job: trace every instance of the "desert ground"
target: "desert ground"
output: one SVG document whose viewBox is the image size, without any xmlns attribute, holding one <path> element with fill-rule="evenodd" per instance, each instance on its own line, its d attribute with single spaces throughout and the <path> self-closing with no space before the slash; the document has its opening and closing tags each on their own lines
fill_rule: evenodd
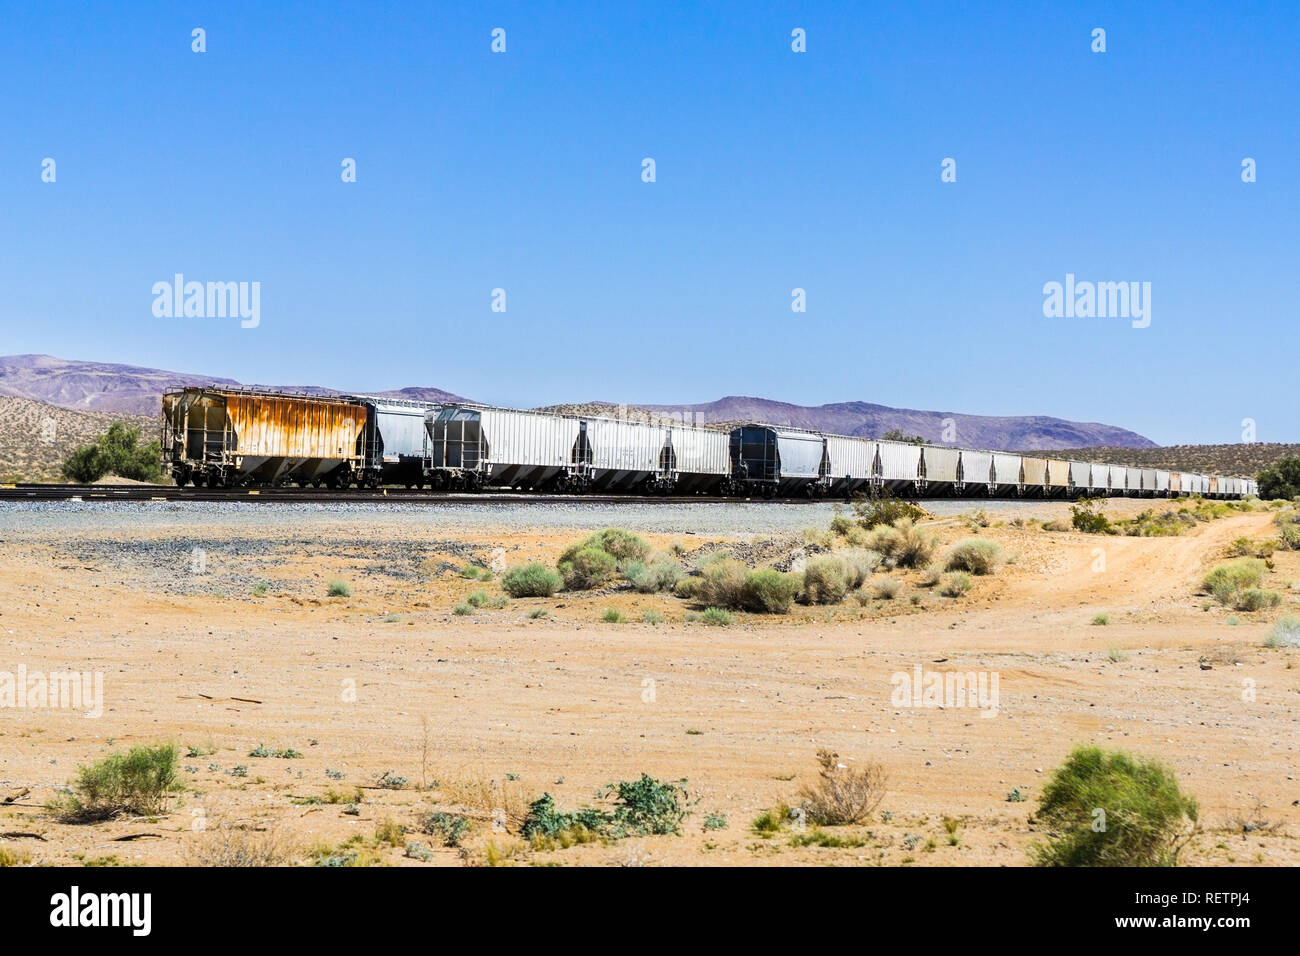
<svg viewBox="0 0 1300 956">
<path fill-rule="evenodd" d="M 1044 528 L 1029 518 L 1068 520 L 1067 502 L 932 502 L 928 525 L 948 544 L 971 534 L 959 515 L 982 507 L 1009 561 L 960 598 L 943 598 L 908 570 L 896 599 L 796 607 L 788 615 L 737 614 L 731 627 L 688 620 L 700 608 L 687 599 L 618 587 L 506 601 L 498 580 L 468 580 L 461 569 L 554 561 L 566 545 L 605 525 L 629 528 L 686 565 L 721 548 L 753 564 L 789 564 L 806 543 L 801 528 L 828 526 L 830 505 L 728 504 L 529 507 L 194 505 L 159 503 L 0 505 L 0 670 L 103 672 L 103 715 L 50 707 L 0 708 L 0 848 L 21 864 L 90 865 L 358 862 L 392 865 L 1027 865 L 1038 833 L 1031 820 L 1043 782 L 1074 744 L 1090 742 L 1164 760 L 1201 804 L 1200 825 L 1181 862 L 1214 865 L 1300 865 L 1300 649 L 1262 646 L 1273 621 L 1300 606 L 1300 552 L 1277 551 L 1265 585 L 1285 594 L 1281 608 L 1236 612 L 1200 594 L 1200 580 L 1236 537 L 1269 538 L 1273 513 L 1261 510 L 1205 521 L 1180 537 L 1107 536 Z M 517 827 L 528 802 L 548 791 L 563 809 L 597 804 L 602 786 L 644 774 L 685 783 L 691 805 L 680 834 L 549 846 L 522 840 Z M 47 808 L 83 765 L 135 745 L 177 743 L 184 786 L 161 815 L 72 824 Z M 887 794 L 868 823 L 834 829 L 835 840 L 802 840 L 797 820 L 763 836 L 751 824 L 762 812 L 796 803 L 824 747 L 850 767 L 878 761 L 887 773 Z M 892 702 L 892 675 L 925 670 L 996 672 L 1001 693 L 994 716 L 972 707 L 906 708 Z M 475 825 L 457 848 L 419 830 L 431 810 L 468 815 Z M 1168 504 L 1117 499 L 1106 507 L 1112 518 Z M 478 590 L 495 600 L 464 616 L 452 609 Z M 346 582 L 349 596 L 328 596 L 331 580 Z M 603 623 L 607 608 L 622 611 L 625 623 Z M 261 747 L 301 756 L 251 756 Z"/>
</svg>

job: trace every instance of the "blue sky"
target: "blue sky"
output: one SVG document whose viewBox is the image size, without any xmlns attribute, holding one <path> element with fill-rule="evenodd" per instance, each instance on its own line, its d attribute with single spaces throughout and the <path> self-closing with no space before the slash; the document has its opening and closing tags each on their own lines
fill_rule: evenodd
<svg viewBox="0 0 1300 956">
<path fill-rule="evenodd" d="M 1300 440 L 1294 416 L 1298 253 L 1300 9 L 1296 4 L 659 3 L 227 4 L 0 3 L 0 353 L 29 352 L 160 367 L 253 381 L 363 388 L 433 385 L 487 401 L 526 405 L 593 399 L 670 403 L 746 393 L 807 404 L 849 400 L 985 414 L 1045 414 L 1128 426 L 1163 443 L 1240 440 L 1242 418 L 1256 419 L 1259 440 Z M 1152 283 L 1151 327 L 1135 330 L 1127 320 L 1044 318 L 1042 285 L 1066 277 Z M 155 318 L 151 287 L 178 272 L 195 281 L 260 281 L 260 326 L 219 318 Z M 357 183 L 340 181 L 342 158 L 357 159 Z M 1257 160 L 1258 182 L 1241 182 L 1242 158 Z M 192 28 L 207 30 L 207 53 L 191 52 Z M 944 157 L 957 160 L 957 182 L 939 181 Z M 506 29 L 507 52 L 490 51 L 492 28 Z M 806 289 L 807 312 L 791 312 L 792 288 Z M 492 289 L 506 289 L 507 312 L 490 311 Z M 56 183 L 41 182 L 42 158 L 56 159 Z M 657 182 L 641 182 L 642 158 L 655 158 Z M 793 28 L 807 31 L 807 53 L 791 52 Z M 1107 30 L 1105 54 L 1090 51 L 1093 28 Z"/>
</svg>

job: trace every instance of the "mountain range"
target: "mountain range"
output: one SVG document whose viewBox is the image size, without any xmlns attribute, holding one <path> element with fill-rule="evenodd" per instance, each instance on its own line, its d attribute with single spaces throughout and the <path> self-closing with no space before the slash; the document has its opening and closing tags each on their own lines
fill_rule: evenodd
<svg viewBox="0 0 1300 956">
<path fill-rule="evenodd" d="M 862 437 L 878 437 L 896 429 L 906 435 L 971 447 L 1018 450 L 1046 450 L 1098 446 L 1140 449 L 1156 447 L 1154 442 L 1130 430 L 1106 424 L 1075 422 L 1043 415 L 993 416 L 899 408 L 860 401 L 804 406 L 761 397 L 729 396 L 703 404 L 642 406 L 646 414 L 665 414 L 703 425 L 749 421 L 757 421 Z M 117 413 L 130 416 L 157 416 L 162 392 L 180 387 L 210 385 L 241 387 L 235 379 L 110 363 L 68 360 L 45 355 L 0 356 L 0 394 L 80 411 Z M 436 387 L 410 386 L 404 388 L 350 392 L 431 402 L 468 400 Z M 246 386 L 317 395 L 346 394 L 350 390 L 314 385 L 251 385 Z M 550 407 L 570 411 L 592 411 L 619 407 L 602 401 Z"/>
</svg>

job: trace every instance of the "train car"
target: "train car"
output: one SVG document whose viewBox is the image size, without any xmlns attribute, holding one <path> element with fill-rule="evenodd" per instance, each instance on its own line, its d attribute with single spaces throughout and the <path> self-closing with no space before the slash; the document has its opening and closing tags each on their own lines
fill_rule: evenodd
<svg viewBox="0 0 1300 956">
<path fill-rule="evenodd" d="M 933 495 L 943 495 L 952 494 L 959 490 L 960 476 L 961 450 L 950 446 L 924 445 L 922 449 L 921 469 L 925 493 Z"/>
<path fill-rule="evenodd" d="M 964 494 L 994 494 L 996 487 L 994 472 L 994 453 L 977 450 L 961 450 L 961 464 L 960 483 Z M 1018 461 L 1016 467 L 1018 475 Z"/>
<path fill-rule="evenodd" d="M 367 396 L 344 396 L 348 400 L 364 406 L 368 412 L 363 438 L 363 461 L 358 483 L 363 487 L 373 488 L 383 484 L 401 484 L 409 487 L 423 487 L 425 418 L 428 413 L 441 407 L 435 403 Z"/>
<path fill-rule="evenodd" d="M 362 439 L 367 419 L 367 408 L 347 399 L 217 387 L 192 387 L 163 395 L 161 444 L 165 466 L 179 486 L 189 483 L 218 487 L 282 484 L 288 482 L 346 487 L 361 475 L 364 461 Z"/>
<path fill-rule="evenodd" d="M 1070 469 L 1069 462 L 1065 460 L 1047 459 L 1047 466 L 1045 494 L 1054 497 L 1063 497 L 1068 496 L 1070 489 Z"/>
<path fill-rule="evenodd" d="M 830 485 L 825 438 L 817 433 L 799 429 L 758 424 L 736 427 L 731 433 L 731 452 L 733 493 L 764 497 L 825 494 Z"/>
<path fill-rule="evenodd" d="M 1022 456 L 1003 452 L 994 452 L 992 455 L 993 465 L 992 479 L 994 494 L 1011 494 L 1020 495 L 1023 489 Z"/>
<path fill-rule="evenodd" d="M 1156 493 L 1156 469 L 1152 468 L 1145 468 L 1140 469 L 1141 475 L 1141 497 L 1154 497 Z"/>
<path fill-rule="evenodd" d="M 920 490 L 922 477 L 921 469 L 922 451 L 921 445 L 882 439 L 876 442 L 877 448 L 874 471 L 875 484 L 892 492 L 907 495 L 914 495 Z"/>
<path fill-rule="evenodd" d="M 1046 494 L 1048 476 L 1048 461 L 1044 458 L 1028 456 L 1022 456 L 1023 490 L 1023 495 L 1037 497 Z"/>
<path fill-rule="evenodd" d="M 1072 460 L 1068 462 L 1069 491 L 1070 497 L 1087 496 L 1092 492 L 1092 466 L 1086 462 Z"/>
<path fill-rule="evenodd" d="M 1156 497 L 1169 497 L 1171 484 L 1169 472 L 1161 469 L 1155 469 L 1155 483 L 1154 488 Z"/>
<path fill-rule="evenodd" d="M 665 474 L 671 479 L 674 491 L 683 494 L 721 492 L 729 481 L 731 472 L 730 435 L 727 431 L 675 424 L 668 427 L 665 467 Z"/>
<path fill-rule="evenodd" d="M 1169 481 L 1170 497 L 1178 497 L 1183 494 L 1182 479 L 1182 472 L 1171 471 L 1169 474 Z"/>
<path fill-rule="evenodd" d="M 487 486 L 509 487 L 527 490 L 582 491 L 591 485 L 592 455 L 584 422 L 574 416 L 464 404 L 448 404 L 425 415 L 427 442 L 424 469 L 425 481 L 433 490 L 450 489 L 477 490 Z"/>
<path fill-rule="evenodd" d="M 1127 491 L 1127 474 L 1128 470 L 1125 466 L 1112 464 L 1106 466 L 1107 476 L 1107 494 L 1112 497 L 1125 495 Z"/>
<path fill-rule="evenodd" d="M 874 463 L 876 455 L 876 444 L 875 440 L 835 435 L 825 435 L 828 471 L 832 483 L 830 490 L 831 494 L 848 496 L 865 490 L 871 483 L 874 473 Z"/>
<path fill-rule="evenodd" d="M 591 487 L 596 490 L 614 492 L 662 493 L 672 489 L 673 481 L 668 470 L 665 451 L 668 447 L 669 433 L 665 426 L 619 419 L 582 416 L 586 428 L 586 438 L 591 454 Z"/>
</svg>

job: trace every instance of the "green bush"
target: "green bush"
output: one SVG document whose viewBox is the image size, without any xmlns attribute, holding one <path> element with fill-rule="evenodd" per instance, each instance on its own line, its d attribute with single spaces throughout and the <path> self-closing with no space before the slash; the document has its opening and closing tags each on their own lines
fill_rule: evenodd
<svg viewBox="0 0 1300 956">
<path fill-rule="evenodd" d="M 80 766 L 73 788 L 75 792 L 73 811 L 102 815 L 123 812 L 151 816 L 163 813 L 168 793 L 181 789 L 176 773 L 177 750 L 174 744 L 166 745 L 133 747 L 125 754 L 115 753 L 92 764 Z"/>
<path fill-rule="evenodd" d="M 1100 512 L 1100 508 L 1104 507 L 1105 499 L 1080 497 L 1075 505 L 1071 505 L 1072 519 L 1072 526 L 1077 530 L 1087 533 L 1113 533 L 1111 524 L 1106 516 Z"/>
<path fill-rule="evenodd" d="M 1176 866 L 1178 853 L 1193 833 L 1198 816 L 1197 800 L 1182 793 L 1174 775 L 1158 762 L 1136 758 L 1119 751 L 1106 753 L 1096 746 L 1077 747 L 1044 787 L 1036 820 L 1050 832 L 1048 838 L 1031 849 L 1036 863 L 1042 866 Z"/>
<path fill-rule="evenodd" d="M 731 626 L 734 622 L 734 617 L 728 610 L 717 607 L 709 607 L 702 612 L 700 616 L 701 623 L 713 626 Z"/>
<path fill-rule="evenodd" d="M 557 568 L 563 577 L 564 585 L 567 590 L 585 590 L 600 587 L 612 579 L 617 574 L 617 559 L 601 548 L 588 546 L 580 549 L 560 561 Z"/>
<path fill-rule="evenodd" d="M 601 617 L 602 622 L 614 624 L 620 623 L 624 620 L 622 615 L 616 608 L 606 608 Z"/>
<path fill-rule="evenodd" d="M 1002 549 L 996 542 L 981 538 L 967 538 L 952 546 L 945 559 L 945 569 L 949 571 L 966 571 L 978 575 L 986 575 L 992 573 L 1002 558 Z"/>
<path fill-rule="evenodd" d="M 832 556 L 811 559 L 806 563 L 803 582 L 803 598 L 807 603 L 825 605 L 841 603 L 848 590 L 848 581 L 844 562 L 840 559 Z"/>
<path fill-rule="evenodd" d="M 347 582 L 339 579 L 333 579 L 327 583 L 327 595 L 333 597 L 347 597 L 351 596 L 351 592 L 350 587 Z"/>
<path fill-rule="evenodd" d="M 691 600 L 699 598 L 703 585 L 703 579 L 700 577 L 684 577 L 673 587 L 673 593 L 677 596 L 684 599 Z"/>
<path fill-rule="evenodd" d="M 761 568 L 748 573 L 744 580 L 742 590 L 742 603 L 746 609 L 754 612 L 783 614 L 788 612 L 800 589 L 800 580 L 795 576 L 784 574 L 771 568 Z"/>
<path fill-rule="evenodd" d="M 745 582 L 749 572 L 747 567 L 741 562 L 729 557 L 710 563 L 703 571 L 698 596 L 703 603 L 719 607 L 738 609 L 744 606 L 745 594 Z"/>
<path fill-rule="evenodd" d="M 926 516 L 926 511 L 914 503 L 892 497 L 886 492 L 882 491 L 872 495 L 856 498 L 852 504 L 858 524 L 865 529 L 873 529 L 881 525 L 891 526 L 900 519 L 920 520 Z"/>
<path fill-rule="evenodd" d="M 610 839 L 619 839 L 630 836 L 665 835 L 678 835 L 685 816 L 687 793 L 683 783 L 660 781 L 643 773 L 639 779 L 608 786 L 600 792 L 599 796 L 613 796 L 614 804 L 611 809 L 587 808 L 566 812 L 558 810 L 553 797 L 547 792 L 530 805 L 521 828 L 521 835 L 526 839 L 553 839 L 575 830 L 589 831 Z"/>
<path fill-rule="evenodd" d="M 657 625 L 664 622 L 664 615 L 658 611 L 653 609 L 644 611 L 642 619 L 644 623 L 652 625 Z"/>
<path fill-rule="evenodd" d="M 1300 457 L 1284 457 L 1259 473 L 1257 479 L 1260 499 L 1280 499 L 1291 500 L 1300 495 Z"/>
<path fill-rule="evenodd" d="M 480 609 L 488 603 L 489 597 L 487 593 L 483 591 L 475 591 L 466 598 L 466 602 L 476 609 Z"/>
<path fill-rule="evenodd" d="M 70 480 L 83 483 L 98 481 L 105 473 L 112 473 L 128 479 L 147 482 L 161 482 L 161 449 L 157 440 L 143 446 L 139 444 L 140 428 L 127 426 L 124 422 L 113 422 L 105 433 L 100 436 L 94 445 L 78 448 L 68 456 L 63 465 L 63 474 Z"/>
<path fill-rule="evenodd" d="M 938 591 L 942 596 L 955 598 L 963 596 L 971 589 L 973 583 L 971 578 L 966 572 L 956 571 L 943 574 L 939 580 Z"/>
<path fill-rule="evenodd" d="M 644 562 L 650 553 L 650 546 L 645 540 L 631 532 L 616 528 L 606 528 L 590 535 L 580 543 L 571 546 L 559 560 L 571 560 L 578 552 L 590 548 L 594 548 L 603 551 L 620 563 L 631 562 Z"/>
<path fill-rule="evenodd" d="M 548 597 L 560 590 L 564 583 L 563 577 L 555 571 L 539 563 L 531 563 L 508 570 L 502 578 L 501 584 L 506 593 L 516 598 L 529 597 Z"/>
<path fill-rule="evenodd" d="M 1097 613 L 1092 619 L 1091 624 L 1095 626 L 1105 626 L 1109 624 L 1110 620 L 1108 615 L 1104 613 Z"/>
<path fill-rule="evenodd" d="M 1233 605 L 1236 610 L 1249 612 L 1276 607 L 1281 603 L 1282 595 L 1275 591 L 1259 588 L 1246 588 L 1236 594 Z"/>
<path fill-rule="evenodd" d="M 1222 604 L 1233 603 L 1238 592 L 1251 588 L 1257 588 L 1260 584 L 1267 565 L 1261 560 L 1252 558 L 1239 560 L 1215 566 L 1203 579 L 1203 588 L 1208 591 Z"/>
<path fill-rule="evenodd" d="M 436 811 L 424 815 L 419 820 L 420 829 L 426 834 L 439 837 L 445 847 L 458 847 L 463 839 L 471 831 L 473 824 L 469 817 L 459 814 Z"/>
<path fill-rule="evenodd" d="M 463 602 L 457 604 L 453 609 L 453 614 L 457 616 L 468 616 L 474 614 L 474 607 L 467 603 Z"/>
</svg>

